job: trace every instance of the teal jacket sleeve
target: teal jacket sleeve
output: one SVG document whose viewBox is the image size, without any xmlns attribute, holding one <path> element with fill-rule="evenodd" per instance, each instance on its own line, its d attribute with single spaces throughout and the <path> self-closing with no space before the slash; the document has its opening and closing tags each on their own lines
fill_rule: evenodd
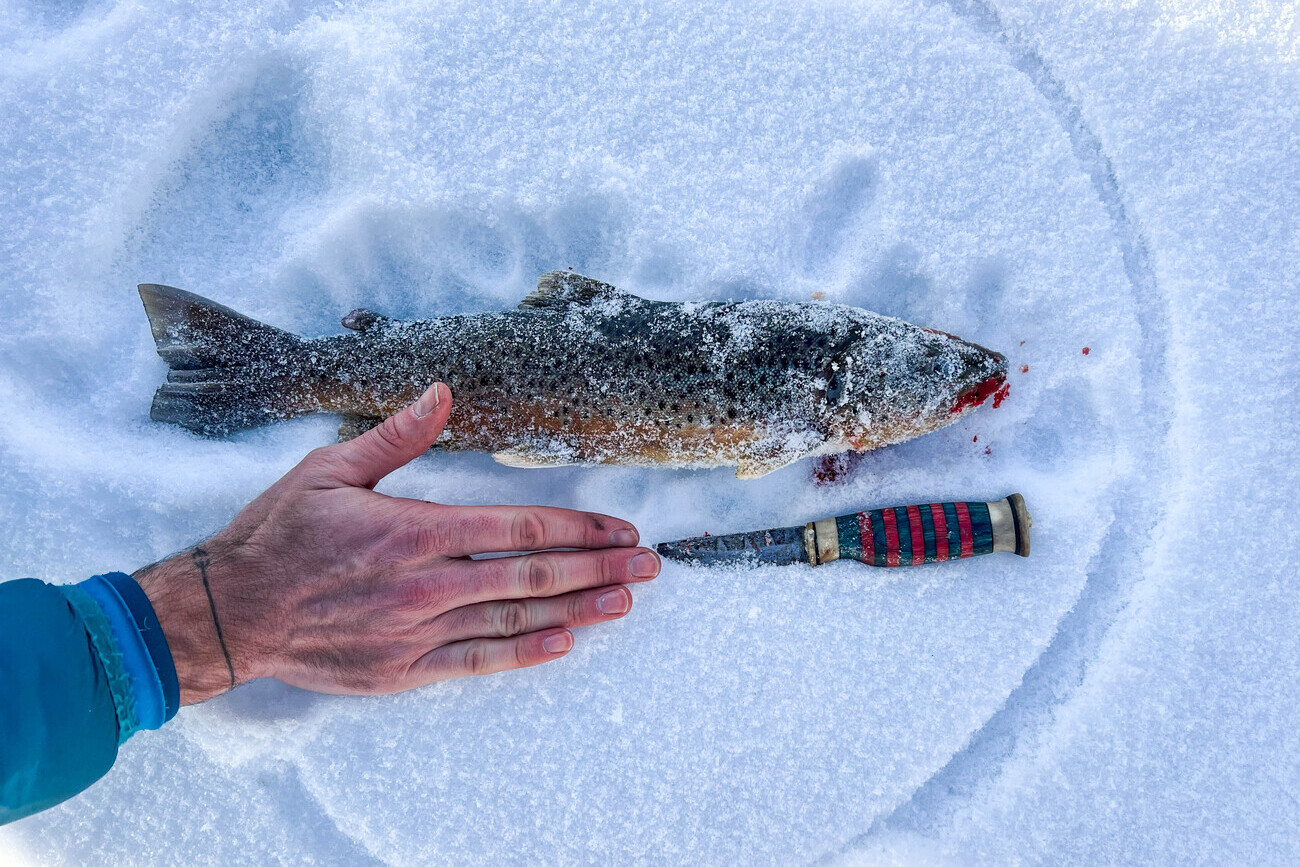
<svg viewBox="0 0 1300 867">
<path fill-rule="evenodd" d="M 21 818 L 72 797 L 103 776 L 114 763 L 119 745 L 141 728 L 159 728 L 179 707 L 179 691 L 171 656 L 151 605 L 139 586 L 123 573 L 108 573 L 77 585 L 57 586 L 30 579 L 0 583 L 0 753 L 0 824 Z"/>
</svg>

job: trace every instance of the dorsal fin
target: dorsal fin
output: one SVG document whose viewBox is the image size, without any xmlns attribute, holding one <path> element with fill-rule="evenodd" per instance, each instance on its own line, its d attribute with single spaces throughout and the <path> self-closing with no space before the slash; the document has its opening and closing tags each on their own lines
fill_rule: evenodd
<svg viewBox="0 0 1300 867">
<path fill-rule="evenodd" d="M 631 299 L 637 298 L 613 286 L 572 272 L 562 271 L 551 271 L 539 277 L 538 289 L 520 301 L 519 308 L 528 309 L 562 308 L 572 305 L 589 304 L 597 300 L 621 297 Z"/>
<path fill-rule="evenodd" d="M 341 322 L 344 327 L 352 330 L 364 332 L 389 321 L 387 317 L 365 308 L 356 308 L 346 315 Z"/>
</svg>

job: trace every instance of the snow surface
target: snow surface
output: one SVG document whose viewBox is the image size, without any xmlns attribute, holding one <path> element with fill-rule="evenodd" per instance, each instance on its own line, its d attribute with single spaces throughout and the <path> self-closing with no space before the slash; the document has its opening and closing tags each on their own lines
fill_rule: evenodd
<svg viewBox="0 0 1300 867">
<path fill-rule="evenodd" d="M 512 307 L 546 270 L 569 267 L 651 298 L 808 300 L 813 292 L 960 335 L 1010 355 L 1012 396 L 936 434 L 865 456 L 844 482 L 818 487 L 806 462 L 749 483 L 724 470 L 508 469 L 479 454 L 426 457 L 392 476 L 382 490 L 453 502 L 541 502 L 606 511 L 636 521 L 647 541 L 792 523 L 870 506 L 1023 492 L 1035 517 L 1033 555 L 885 572 L 854 565 L 709 573 L 669 564 L 620 623 L 579 633 L 575 652 L 556 664 L 377 700 L 322 697 L 269 682 L 252 684 L 128 742 L 111 774 L 78 799 L 0 831 L 0 854 L 35 863 L 1295 863 L 1300 857 L 1300 609 L 1294 576 L 1300 236 L 1300 70 L 1294 5 L 1141 0 L 1028 4 L 1013 0 L 862 4 L 755 2 L 697 8 L 693 3 L 30 3 L 0 0 L 0 257 L 6 327 L 0 338 L 0 547 L 7 576 L 64 581 L 145 564 L 211 532 L 336 427 L 323 416 L 210 442 L 148 421 L 149 396 L 163 377 L 133 285 L 146 280 L 179 285 L 301 334 L 337 333 L 339 317 L 358 305 L 406 318 Z"/>
</svg>

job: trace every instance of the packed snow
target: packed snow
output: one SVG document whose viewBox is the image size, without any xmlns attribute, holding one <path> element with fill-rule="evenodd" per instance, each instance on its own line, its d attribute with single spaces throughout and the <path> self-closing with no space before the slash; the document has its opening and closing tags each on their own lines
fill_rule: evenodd
<svg viewBox="0 0 1300 867">
<path fill-rule="evenodd" d="M 767 298 L 851 304 L 961 336 L 1009 355 L 1011 396 L 929 436 L 862 456 L 830 483 L 807 460 L 752 482 L 720 470 L 501 467 L 484 454 L 430 454 L 392 475 L 380 490 L 446 502 L 547 503 L 630 518 L 648 542 L 797 523 L 874 506 L 1023 494 L 1034 517 L 1033 553 L 886 571 L 856 564 L 703 570 L 668 562 L 623 621 L 578 631 L 575 651 L 547 666 L 371 699 L 327 697 L 257 681 L 129 741 L 110 775 L 73 801 L 0 830 L 0 857 L 37 864 L 814 863 L 1294 863 L 1300 859 L 1300 608 L 1294 576 L 1300 237 L 1300 61 L 1293 5 L 1150 0 L 1029 4 L 1021 0 L 879 3 L 382 2 L 177 4 L 0 0 L 0 256 L 5 326 L 0 338 L 0 572 L 61 582 L 150 563 L 214 531 L 311 448 L 332 440 L 339 420 L 320 415 L 212 441 L 148 420 L 151 395 L 164 376 L 134 285 L 176 284 L 299 335 L 331 334 L 356 306 L 410 319 L 513 308 L 548 270 L 571 268 L 645 297 L 682 301 Z"/>
</svg>

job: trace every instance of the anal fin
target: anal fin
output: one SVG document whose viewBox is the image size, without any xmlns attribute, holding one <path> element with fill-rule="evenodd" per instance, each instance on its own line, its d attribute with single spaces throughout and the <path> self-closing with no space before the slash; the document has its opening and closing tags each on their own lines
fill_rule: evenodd
<svg viewBox="0 0 1300 867">
<path fill-rule="evenodd" d="M 344 442 L 354 439 L 380 424 L 382 419 L 374 417 L 350 414 L 345 414 L 338 430 L 338 442 Z"/>
<path fill-rule="evenodd" d="M 571 452 L 564 449 L 553 449 L 531 444 L 521 444 L 492 453 L 492 458 L 500 464 L 516 468 L 535 468 L 554 467 L 570 465 L 576 462 Z"/>
</svg>

